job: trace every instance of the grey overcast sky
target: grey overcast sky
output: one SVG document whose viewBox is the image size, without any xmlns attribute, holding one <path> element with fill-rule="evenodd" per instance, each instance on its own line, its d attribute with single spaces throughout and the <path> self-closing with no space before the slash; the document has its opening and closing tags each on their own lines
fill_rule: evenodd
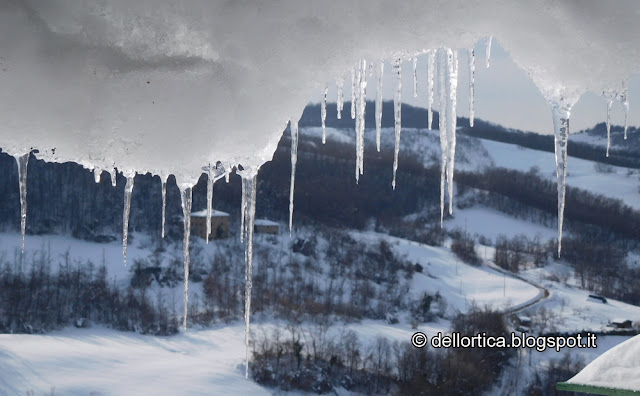
<svg viewBox="0 0 640 396">
<path fill-rule="evenodd" d="M 550 107 L 526 73 L 515 64 L 496 38 L 493 38 L 490 67 L 485 67 L 485 44 L 483 39 L 475 45 L 476 62 L 475 85 L 475 116 L 484 120 L 501 124 L 506 127 L 546 134 L 552 133 L 552 120 Z M 589 92 L 584 94 L 571 112 L 571 133 L 591 127 L 600 122 L 606 121 L 606 101 L 599 93 Z M 427 83 L 427 56 L 418 57 L 418 97 L 413 98 L 413 85 L 412 62 L 404 62 L 402 66 L 402 96 L 403 102 L 420 107 L 427 107 L 426 87 Z M 465 117 L 469 116 L 468 85 L 468 57 L 466 51 L 459 51 L 458 115 Z M 636 111 L 635 100 L 640 104 L 640 77 L 637 73 L 630 81 L 628 98 L 630 102 L 629 125 L 640 126 L 640 110 Z M 391 64 L 387 62 L 384 69 L 383 92 L 384 100 L 392 100 Z M 624 115 L 620 102 L 614 102 L 612 109 L 612 124 L 623 125 Z M 375 81 L 369 80 L 367 91 L 368 100 L 375 99 Z M 345 75 L 345 100 L 350 101 L 350 75 Z M 332 82 L 329 86 L 328 101 L 335 102 L 337 90 Z M 318 102 L 322 96 L 319 92 L 311 101 Z M 434 109 L 438 108 L 436 95 Z"/>
</svg>

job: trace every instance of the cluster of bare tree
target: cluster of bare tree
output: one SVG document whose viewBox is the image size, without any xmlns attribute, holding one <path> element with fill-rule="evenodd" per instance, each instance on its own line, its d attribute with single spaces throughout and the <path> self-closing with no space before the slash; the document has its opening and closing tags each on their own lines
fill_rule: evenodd
<svg viewBox="0 0 640 396">
<path fill-rule="evenodd" d="M 149 294 L 129 287 L 123 290 L 114 283 L 109 281 L 104 263 L 97 268 L 92 262 L 79 262 L 72 260 L 68 253 L 63 257 L 56 260 L 44 249 L 29 255 L 16 254 L 12 260 L 7 260 L 3 257 L 0 263 L 0 332 L 38 333 L 73 324 L 78 327 L 88 326 L 92 322 L 109 325 L 117 329 L 152 334 L 173 334 L 177 332 L 177 321 L 160 292 L 154 300 Z"/>
<path fill-rule="evenodd" d="M 286 390 L 296 389 L 309 392 L 326 393 L 340 386 L 351 391 L 369 394 L 433 394 L 464 395 L 475 394 L 489 388 L 500 375 L 513 353 L 511 349 L 484 348 L 435 350 L 428 346 L 419 350 L 407 342 L 391 341 L 379 335 L 369 342 L 364 342 L 350 329 L 332 329 L 329 322 L 323 320 L 306 324 L 286 322 L 285 326 L 275 326 L 270 329 L 259 329 L 253 348 L 254 357 L 251 369 L 252 376 L 258 383 Z M 507 335 L 507 327 L 501 314 L 490 310 L 473 307 L 466 315 L 458 315 L 452 323 L 453 330 L 468 335 L 486 332 L 499 335 Z"/>
<path fill-rule="evenodd" d="M 258 237 L 254 246 L 253 298 L 252 309 L 254 314 L 262 313 L 296 322 L 300 322 L 321 315 L 330 315 L 348 320 L 367 318 L 396 321 L 398 313 L 405 311 L 416 302 L 410 297 L 408 283 L 416 270 L 415 265 L 398 256 L 385 241 L 370 245 L 353 239 L 349 234 L 335 229 L 322 231 L 305 239 L 300 237 L 285 245 L 283 240 L 268 236 Z M 215 320 L 228 320 L 238 318 L 242 312 L 244 279 L 242 247 L 233 241 L 218 241 L 218 254 L 208 258 L 197 253 L 192 255 L 192 265 L 198 274 L 198 267 L 211 266 L 203 281 L 203 295 L 197 307 L 191 306 L 190 320 L 208 324 Z M 317 238 L 321 233 L 323 243 L 318 243 Z"/>
</svg>

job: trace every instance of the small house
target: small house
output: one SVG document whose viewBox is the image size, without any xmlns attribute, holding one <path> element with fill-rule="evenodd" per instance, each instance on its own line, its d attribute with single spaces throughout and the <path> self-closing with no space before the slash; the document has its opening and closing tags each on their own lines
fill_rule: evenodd
<svg viewBox="0 0 640 396">
<path fill-rule="evenodd" d="M 630 329 L 632 326 L 632 320 L 622 318 L 618 318 L 610 321 L 609 326 L 614 327 L 620 329 Z"/>
<path fill-rule="evenodd" d="M 532 323 L 532 321 L 530 317 L 522 315 L 518 315 L 517 318 L 518 323 L 520 326 L 527 327 L 531 327 Z"/>
<path fill-rule="evenodd" d="M 265 219 L 256 219 L 254 222 L 254 232 L 262 234 L 270 234 L 277 235 L 279 232 L 279 224 L 275 222 Z"/>
<path fill-rule="evenodd" d="M 212 210 L 211 221 L 211 232 L 208 239 L 218 239 L 227 238 L 229 235 L 229 223 L 230 215 L 225 212 L 214 210 Z M 206 239 L 207 233 L 207 210 L 196 211 L 191 213 L 191 234 Z"/>
</svg>

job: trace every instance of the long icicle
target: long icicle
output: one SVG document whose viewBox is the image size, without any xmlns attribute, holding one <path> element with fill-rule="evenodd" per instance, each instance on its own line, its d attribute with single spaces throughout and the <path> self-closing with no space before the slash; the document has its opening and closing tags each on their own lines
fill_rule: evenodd
<svg viewBox="0 0 640 396">
<path fill-rule="evenodd" d="M 383 96 L 382 87 L 382 81 L 384 70 L 384 61 L 380 61 L 377 76 L 377 87 L 375 108 L 376 122 L 376 143 L 377 151 L 380 152 L 381 129 L 382 113 L 383 102 L 382 100 Z"/>
<path fill-rule="evenodd" d="M 413 97 L 417 97 L 418 95 L 417 75 L 417 56 L 413 58 Z"/>
<path fill-rule="evenodd" d="M 432 50 L 429 50 L 428 55 L 428 84 L 427 88 L 428 94 L 428 129 L 430 130 L 432 129 L 433 113 L 434 91 L 435 69 L 435 58 L 436 52 Z"/>
<path fill-rule="evenodd" d="M 184 305 L 183 324 L 183 328 L 187 329 L 188 300 L 189 274 L 190 260 L 189 244 L 191 225 L 192 194 L 192 186 L 188 186 L 181 188 L 181 200 L 183 212 L 183 252 L 184 274 Z"/>
<path fill-rule="evenodd" d="M 343 109 L 344 103 L 344 79 L 342 78 L 338 78 L 340 79 L 336 79 L 337 93 L 337 119 L 341 119 L 341 114 Z"/>
<path fill-rule="evenodd" d="M 470 127 L 474 127 L 475 105 L 475 52 L 474 48 L 471 48 L 468 53 L 469 55 L 469 121 Z"/>
<path fill-rule="evenodd" d="M 362 71 L 361 66 L 361 62 L 358 62 L 358 67 L 356 71 L 356 77 L 355 75 L 357 89 L 355 99 L 352 104 L 352 109 L 355 109 L 356 114 L 355 123 L 355 131 L 356 161 L 355 172 L 356 184 L 359 180 L 360 170 L 360 129 L 360 124 L 361 120 L 359 112 L 360 110 L 360 83 Z"/>
<path fill-rule="evenodd" d="M 292 225 L 294 206 L 295 175 L 296 171 L 297 158 L 298 142 L 298 120 L 294 120 L 293 117 L 290 121 L 291 147 L 291 176 L 290 189 L 289 212 L 289 222 L 290 236 L 292 236 Z"/>
<path fill-rule="evenodd" d="M 443 226 L 445 199 L 445 182 L 446 178 L 448 145 L 447 140 L 447 121 L 447 111 L 446 82 L 445 82 L 447 50 L 442 48 L 437 52 L 438 62 L 438 66 L 437 70 L 438 76 L 439 102 L 439 128 L 441 151 L 441 169 L 440 192 L 441 226 Z"/>
<path fill-rule="evenodd" d="M 165 234 L 165 225 L 166 203 L 166 194 L 167 180 L 168 176 L 165 174 L 161 174 L 160 177 L 161 183 L 162 205 L 162 220 L 161 237 L 164 238 Z"/>
<path fill-rule="evenodd" d="M 355 108 L 356 94 L 357 89 L 356 72 L 355 68 L 352 68 L 351 71 L 352 88 L 351 91 L 351 109 L 350 107 L 351 114 L 351 118 L 354 119 L 356 118 Z"/>
<path fill-rule="evenodd" d="M 357 104 L 356 109 L 357 113 L 356 132 L 357 161 L 356 166 L 356 182 L 359 182 L 359 176 L 364 172 L 364 138 L 365 124 L 366 102 L 367 72 L 367 62 L 363 59 L 360 63 L 358 73 L 358 81 Z"/>
<path fill-rule="evenodd" d="M 552 103 L 552 109 L 554 129 L 555 157 L 556 167 L 558 202 L 558 257 L 561 253 L 561 248 L 563 225 L 563 220 L 565 204 L 567 169 L 567 153 L 569 133 L 569 122 L 571 105 L 556 103 Z"/>
<path fill-rule="evenodd" d="M 401 90 L 402 86 L 401 75 L 401 68 L 402 60 L 399 58 L 395 60 L 392 69 L 392 73 L 394 80 L 394 110 L 395 132 L 395 147 L 394 152 L 393 175 L 392 186 L 395 191 L 396 185 L 396 174 L 398 166 L 398 160 L 400 147 L 401 127 Z"/>
<path fill-rule="evenodd" d="M 611 127 L 611 110 L 613 102 L 613 98 L 611 94 L 606 96 L 607 102 L 607 111 L 606 120 L 607 140 L 606 153 L 606 157 L 609 157 L 609 153 L 611 141 L 610 133 Z"/>
<path fill-rule="evenodd" d="M 123 238 L 122 242 L 123 250 L 123 259 L 126 266 L 127 260 L 127 254 L 128 232 L 129 221 L 130 215 L 131 199 L 134 183 L 135 172 L 126 174 L 126 182 L 124 192 L 123 224 Z"/>
<path fill-rule="evenodd" d="M 458 62 L 457 51 L 448 50 L 448 57 L 448 115 L 447 119 L 448 123 L 447 137 L 448 151 L 447 181 L 449 201 L 449 214 L 453 214 L 453 199 L 454 201 L 453 191 L 454 185 L 453 180 L 455 160 L 456 142 L 457 114 L 457 95 L 458 73 Z"/>
<path fill-rule="evenodd" d="M 246 219 L 245 217 L 247 204 L 245 190 L 245 185 L 246 184 L 242 183 L 241 207 L 241 224 L 240 243 L 244 242 L 245 227 L 245 223 Z"/>
<path fill-rule="evenodd" d="M 248 378 L 249 372 L 248 364 L 249 362 L 249 349 L 250 327 L 251 305 L 252 283 L 252 276 L 253 268 L 252 264 L 253 256 L 253 240 L 255 217 L 256 196 L 257 182 L 257 170 L 242 175 L 243 193 L 243 201 L 247 204 L 244 206 L 245 228 L 241 231 L 246 234 L 245 259 L 245 347 L 245 378 Z"/>
<path fill-rule="evenodd" d="M 211 164 L 209 164 L 207 177 L 207 219 L 206 244 L 209 244 L 209 239 L 211 232 L 212 203 L 213 199 L 214 172 Z"/>
<path fill-rule="evenodd" d="M 490 60 L 492 41 L 492 36 L 489 36 L 486 42 L 486 67 L 489 68 L 490 66 Z"/>
<path fill-rule="evenodd" d="M 322 143 L 325 144 L 326 142 L 326 125 L 325 127 L 326 119 L 326 113 L 327 115 L 326 107 L 327 99 L 328 87 L 329 86 L 325 85 L 323 96 L 321 104 L 321 109 L 322 131 Z"/>
<path fill-rule="evenodd" d="M 25 239 L 26 228 L 27 210 L 27 170 L 29 157 L 30 153 L 27 153 L 20 156 L 14 156 L 17 163 L 18 170 L 19 190 L 21 209 L 21 233 L 22 237 L 21 244 L 21 252 L 24 253 Z"/>
</svg>

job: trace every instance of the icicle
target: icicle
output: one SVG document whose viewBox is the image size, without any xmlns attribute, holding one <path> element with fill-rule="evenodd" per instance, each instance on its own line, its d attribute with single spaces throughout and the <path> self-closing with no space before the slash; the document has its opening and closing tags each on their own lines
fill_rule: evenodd
<svg viewBox="0 0 640 396">
<path fill-rule="evenodd" d="M 27 170 L 29 157 L 30 153 L 27 153 L 21 156 L 15 156 L 15 161 L 16 159 L 18 169 L 19 189 L 21 209 L 21 233 L 22 237 L 21 246 L 21 252 L 24 253 L 25 237 L 26 228 L 27 208 Z"/>
<path fill-rule="evenodd" d="M 251 307 L 252 279 L 253 241 L 255 217 L 256 196 L 257 182 L 257 170 L 246 170 L 241 172 L 242 184 L 243 217 L 245 220 L 242 231 L 246 238 L 245 253 L 245 349 L 245 377 L 248 378 L 248 374 L 250 323 Z"/>
<path fill-rule="evenodd" d="M 358 183 L 359 175 L 363 174 L 364 162 L 364 141 L 365 119 L 366 99 L 367 73 L 367 64 L 366 60 L 361 60 L 357 74 L 358 86 L 356 112 L 357 110 L 356 131 L 356 180 Z"/>
<path fill-rule="evenodd" d="M 370 62 L 368 66 L 368 71 L 369 69 L 368 76 L 371 77 L 372 77 L 373 73 L 373 62 Z"/>
<path fill-rule="evenodd" d="M 124 193 L 123 225 L 123 259 L 126 266 L 127 255 L 127 251 L 128 229 L 130 213 L 131 198 L 132 192 L 134 186 L 134 182 L 135 172 L 126 175 L 126 183 Z"/>
<path fill-rule="evenodd" d="M 443 227 L 445 194 L 445 181 L 446 177 L 448 148 L 446 126 L 447 112 L 446 108 L 447 104 L 445 79 L 447 51 L 444 48 L 439 50 L 437 54 L 438 60 L 438 69 L 439 107 L 439 128 L 441 151 L 441 170 L 440 193 L 441 219 L 441 227 Z"/>
<path fill-rule="evenodd" d="M 206 245 L 209 241 L 209 237 L 211 233 L 211 228 L 212 206 L 213 195 L 214 175 L 214 170 L 210 164 L 209 164 L 207 184 L 207 224 Z"/>
<path fill-rule="evenodd" d="M 561 250 L 564 211 L 565 205 L 566 182 L 567 170 L 567 152 L 569 133 L 569 122 L 571 105 L 556 103 L 552 103 L 552 107 L 554 130 L 555 152 L 557 182 L 558 202 L 558 256 L 560 256 Z"/>
<path fill-rule="evenodd" d="M 457 51 L 448 50 L 447 54 L 448 56 L 448 107 L 447 111 L 448 115 L 447 135 L 448 153 L 447 179 L 449 202 L 449 214 L 453 214 L 453 186 L 454 188 L 453 180 L 455 160 L 456 140 L 457 116 L 457 95 L 458 73 L 458 62 Z"/>
<path fill-rule="evenodd" d="M 383 104 L 382 99 L 383 95 L 382 86 L 382 81 L 384 69 L 384 61 L 379 62 L 378 74 L 376 102 L 375 104 L 376 120 L 376 141 L 377 151 L 380 152 L 381 129 L 382 111 Z"/>
<path fill-rule="evenodd" d="M 474 116 L 475 112 L 474 108 L 475 104 L 475 51 L 472 47 L 469 51 L 469 112 L 469 121 L 470 127 L 474 127 Z"/>
<path fill-rule="evenodd" d="M 289 221 L 290 237 L 292 234 L 292 224 L 294 205 L 295 174 L 296 168 L 297 159 L 298 139 L 298 120 L 291 119 L 290 123 L 291 143 L 291 175 L 290 190 L 289 213 Z"/>
<path fill-rule="evenodd" d="M 352 86 L 351 93 L 351 118 L 354 119 L 356 118 L 355 107 L 356 98 L 357 84 L 356 77 L 355 72 L 356 74 L 355 68 L 352 68 L 351 71 Z"/>
<path fill-rule="evenodd" d="M 229 183 L 230 179 L 230 175 L 233 170 L 233 165 L 232 167 L 231 163 L 226 163 L 228 164 L 224 167 L 225 173 L 224 178 L 225 176 L 225 182 L 228 183 Z"/>
<path fill-rule="evenodd" d="M 396 175 L 398 164 L 399 151 L 400 147 L 401 127 L 401 90 L 402 86 L 401 75 L 401 66 L 402 60 L 398 58 L 394 63 L 392 68 L 392 72 L 394 79 L 394 109 L 395 131 L 395 148 L 394 153 L 393 176 L 392 186 L 395 191 L 396 184 Z"/>
<path fill-rule="evenodd" d="M 183 236 L 183 249 L 184 271 L 184 305 L 183 328 L 187 329 L 188 297 L 189 275 L 190 258 L 189 245 L 191 222 L 192 196 L 192 186 L 181 188 L 181 198 L 183 213 L 183 223 L 184 227 Z"/>
<path fill-rule="evenodd" d="M 624 137 L 625 141 L 627 139 L 628 119 L 629 106 L 628 97 L 628 91 L 625 83 L 624 86 L 622 90 L 618 92 L 616 96 L 617 98 L 621 103 L 623 107 L 624 115 Z"/>
<path fill-rule="evenodd" d="M 606 157 L 609 157 L 610 144 L 610 140 L 611 118 L 611 110 L 613 102 L 613 98 L 612 95 L 607 95 L 607 113 L 606 120 L 607 138 Z"/>
<path fill-rule="evenodd" d="M 428 94 L 428 129 L 430 130 L 432 129 L 433 111 L 434 89 L 435 67 L 435 57 L 436 53 L 431 49 L 428 53 L 428 88 L 427 86 Z"/>
<path fill-rule="evenodd" d="M 326 142 L 326 129 L 325 125 L 326 117 L 326 105 L 327 99 L 328 87 L 329 86 L 325 85 L 323 97 L 321 104 L 321 109 L 322 131 L 322 143 L 325 144 Z"/>
<path fill-rule="evenodd" d="M 413 97 L 417 97 L 418 96 L 417 85 L 417 56 L 413 58 Z"/>
<path fill-rule="evenodd" d="M 489 36 L 486 42 L 486 67 L 489 68 L 490 66 L 490 60 L 492 41 L 492 36 Z"/>
<path fill-rule="evenodd" d="M 95 183 L 100 183 L 101 176 L 102 172 L 102 170 L 96 167 L 93 169 L 94 179 Z"/>
<path fill-rule="evenodd" d="M 356 184 L 359 180 L 360 170 L 360 122 L 361 120 L 359 112 L 360 110 L 360 82 L 362 75 L 361 62 L 358 62 L 358 68 L 356 72 L 356 82 L 357 88 L 355 100 L 352 104 L 352 109 L 356 109 L 355 130 L 356 140 L 355 138 L 356 154 L 356 161 L 355 172 Z"/>
<path fill-rule="evenodd" d="M 242 184 L 241 209 L 241 224 L 240 243 L 244 242 L 245 226 L 245 218 L 247 203 L 246 199 L 245 186 L 244 181 Z"/>
<path fill-rule="evenodd" d="M 168 175 L 161 175 L 160 178 L 161 182 L 162 196 L 162 224 L 161 237 L 164 238 L 165 234 L 165 224 L 166 202 L 166 188 Z"/>
<path fill-rule="evenodd" d="M 115 167 L 112 172 L 110 173 L 112 185 L 114 187 L 118 186 L 117 185 L 117 171 Z"/>
<path fill-rule="evenodd" d="M 341 79 L 336 79 L 337 93 L 337 119 L 341 119 L 341 113 L 343 109 L 344 103 L 344 79 L 340 78 Z"/>
</svg>

